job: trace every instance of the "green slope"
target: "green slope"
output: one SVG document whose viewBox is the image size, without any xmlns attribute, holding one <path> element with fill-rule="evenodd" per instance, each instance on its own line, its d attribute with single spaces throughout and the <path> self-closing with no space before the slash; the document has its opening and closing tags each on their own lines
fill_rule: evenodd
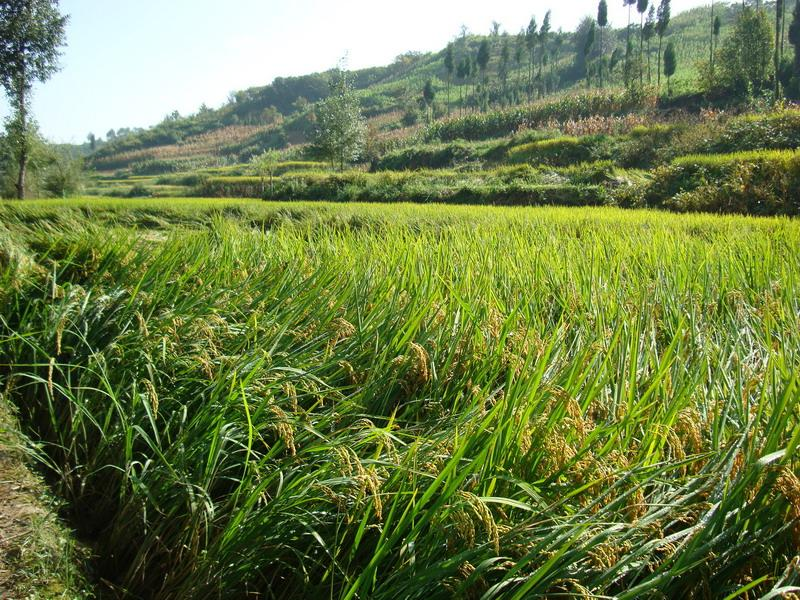
<svg viewBox="0 0 800 600">
<path fill-rule="evenodd" d="M 134 167 L 141 173 L 163 173 L 243 162 L 266 148 L 285 148 L 305 143 L 313 131 L 313 104 L 326 96 L 330 71 L 297 77 L 278 78 L 268 85 L 232 93 L 228 103 L 218 109 L 201 108 L 196 114 L 187 117 L 171 116 L 152 128 L 126 135 L 100 147 L 91 158 L 94 168 L 106 171 Z M 431 78 L 437 91 L 437 117 L 459 110 L 460 99 L 471 97 L 476 82 L 452 81 L 448 95 L 444 50 L 436 53 L 408 53 L 398 57 L 392 65 L 353 71 L 350 76 L 375 135 L 389 139 L 407 137 L 419 128 L 419 100 L 424 82 Z M 697 65 L 708 57 L 711 18 L 710 7 L 701 7 L 673 16 L 668 36 L 678 50 L 678 71 L 672 82 L 677 93 L 695 92 Z M 586 85 L 583 52 L 585 27 L 573 32 L 553 32 L 549 52 L 550 60 L 541 74 L 551 90 L 568 92 Z M 489 38 L 493 51 L 488 73 L 494 80 L 498 71 L 500 49 L 507 35 L 490 38 L 472 35 L 454 41 L 456 63 L 463 55 L 474 57 L 481 42 Z M 513 59 L 514 35 L 508 34 L 512 55 L 507 90 L 516 92 L 516 102 L 527 102 L 527 58 L 518 66 Z M 605 51 L 609 57 L 614 48 L 625 49 L 625 29 L 623 23 L 612 23 L 623 27 L 605 33 Z M 739 2 L 731 4 L 718 4 L 715 10 L 722 20 L 722 40 L 730 30 Z M 651 82 L 655 86 L 657 68 L 657 37 L 649 50 Z M 611 74 L 608 86 L 622 85 L 622 65 Z M 767 10 L 774 14 L 774 3 L 766 3 Z M 638 38 L 638 24 L 634 24 L 632 34 Z M 500 84 L 494 84 L 493 94 L 500 92 Z"/>
</svg>

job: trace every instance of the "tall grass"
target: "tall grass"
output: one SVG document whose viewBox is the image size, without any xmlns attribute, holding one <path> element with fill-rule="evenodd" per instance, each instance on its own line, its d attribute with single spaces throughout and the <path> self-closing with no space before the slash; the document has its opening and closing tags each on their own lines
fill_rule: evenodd
<svg viewBox="0 0 800 600">
<path fill-rule="evenodd" d="M 795 222 L 582 209 L 501 209 L 405 205 L 393 207 L 228 203 L 218 207 L 198 201 L 171 209 L 139 201 L 136 207 L 168 220 L 197 210 L 208 227 L 150 232 L 94 225 L 80 211 L 59 205 L 3 205 L 0 214 L 21 243 L 0 266 L 0 383 L 48 454 L 49 473 L 83 534 L 95 540 L 98 572 L 119 595 L 168 598 L 525 598 L 535 596 L 718 597 L 798 591 L 797 552 L 800 511 L 798 396 L 799 229 Z M 85 203 L 82 210 L 116 214 L 124 222 L 124 206 Z M 9 267 L 23 252 L 40 268 Z"/>
</svg>

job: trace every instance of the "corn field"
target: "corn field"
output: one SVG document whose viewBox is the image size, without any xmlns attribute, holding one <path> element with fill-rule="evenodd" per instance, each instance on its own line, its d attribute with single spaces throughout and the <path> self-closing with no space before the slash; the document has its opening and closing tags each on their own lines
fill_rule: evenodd
<svg viewBox="0 0 800 600">
<path fill-rule="evenodd" d="M 800 482 L 798 478 L 800 317 L 800 228 L 796 221 L 596 209 L 344 205 L 200 200 L 118 203 L 100 200 L 0 205 L 0 393 L 15 406 L 55 492 L 67 501 L 69 522 L 90 545 L 99 588 L 117 597 L 152 598 L 520 599 L 536 597 L 779 598 L 800 592 Z"/>
</svg>

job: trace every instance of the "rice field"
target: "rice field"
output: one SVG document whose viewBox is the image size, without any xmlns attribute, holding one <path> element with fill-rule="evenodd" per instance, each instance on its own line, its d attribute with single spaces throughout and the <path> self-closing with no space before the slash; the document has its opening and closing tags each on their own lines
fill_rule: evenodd
<svg viewBox="0 0 800 600">
<path fill-rule="evenodd" d="M 102 597 L 153 598 L 517 599 L 543 597 L 622 598 L 781 598 L 800 593 L 800 482 L 798 478 L 800 319 L 800 226 L 797 221 L 596 209 L 348 205 L 195 200 L 139 201 L 76 200 L 65 202 L 0 203 L 0 391 L 15 407 L 51 487 L 70 507 L 65 517 L 94 555 L 92 571 Z"/>
</svg>

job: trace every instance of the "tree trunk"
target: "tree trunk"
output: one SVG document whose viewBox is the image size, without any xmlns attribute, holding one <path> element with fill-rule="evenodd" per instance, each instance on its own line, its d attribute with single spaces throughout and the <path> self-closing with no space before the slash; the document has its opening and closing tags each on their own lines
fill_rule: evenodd
<svg viewBox="0 0 800 600">
<path fill-rule="evenodd" d="M 19 146 L 19 171 L 16 186 L 17 194 L 17 198 L 21 200 L 25 198 L 25 183 L 28 158 L 27 119 L 27 112 L 25 88 L 24 81 L 19 84 L 20 87 L 17 92 L 18 111 L 19 125 L 20 129 L 18 142 Z"/>
</svg>

